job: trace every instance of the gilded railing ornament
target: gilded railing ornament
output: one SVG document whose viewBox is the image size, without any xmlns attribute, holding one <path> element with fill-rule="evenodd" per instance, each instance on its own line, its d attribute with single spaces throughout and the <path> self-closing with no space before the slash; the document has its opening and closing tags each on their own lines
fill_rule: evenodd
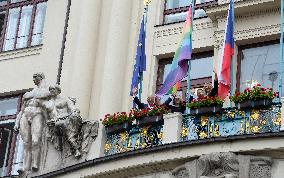
<svg viewBox="0 0 284 178">
<path fill-rule="evenodd" d="M 147 6 L 151 3 L 151 0 L 144 0 L 144 5 Z"/>
</svg>

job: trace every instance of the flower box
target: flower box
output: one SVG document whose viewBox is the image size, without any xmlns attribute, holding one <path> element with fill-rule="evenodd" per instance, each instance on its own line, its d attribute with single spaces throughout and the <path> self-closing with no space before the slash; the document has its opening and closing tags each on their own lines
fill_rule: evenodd
<svg viewBox="0 0 284 178">
<path fill-rule="evenodd" d="M 163 115 L 159 115 L 157 116 L 151 116 L 145 117 L 138 119 L 136 119 L 136 121 L 137 125 L 141 126 L 148 125 L 155 123 L 156 123 L 163 120 Z"/>
<path fill-rule="evenodd" d="M 272 105 L 273 104 L 272 100 L 268 99 L 263 99 L 261 100 L 251 101 L 247 101 L 240 103 L 236 103 L 237 108 L 240 109 L 258 108 L 268 107 Z"/>
<path fill-rule="evenodd" d="M 191 115 L 198 115 L 212 113 L 217 113 L 221 111 L 222 109 L 222 107 L 219 107 L 213 106 L 211 107 L 203 107 L 195 109 L 191 109 L 190 112 Z"/>
<path fill-rule="evenodd" d="M 125 123 L 119 124 L 115 124 L 111 126 L 106 126 L 105 128 L 106 134 L 110 134 L 119 133 L 125 130 L 132 125 L 130 124 L 132 123 L 126 122 Z"/>
</svg>

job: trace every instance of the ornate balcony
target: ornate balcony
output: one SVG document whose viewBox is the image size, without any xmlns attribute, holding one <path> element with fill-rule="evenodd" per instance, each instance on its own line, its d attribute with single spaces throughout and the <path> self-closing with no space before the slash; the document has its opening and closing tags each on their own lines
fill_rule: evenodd
<svg viewBox="0 0 284 178">
<path fill-rule="evenodd" d="M 206 142 L 206 139 L 219 138 L 229 139 L 229 137 L 234 137 L 254 135 L 257 137 L 257 133 L 262 135 L 278 132 L 280 132 L 281 122 L 281 103 L 273 103 L 272 105 L 264 107 L 239 109 L 236 107 L 226 108 L 219 112 L 215 113 L 215 112 L 204 114 L 187 114 L 182 116 L 177 113 L 165 115 L 163 117 L 164 119 L 153 124 L 141 126 L 134 124 L 130 126 L 124 131 L 112 134 L 106 134 L 105 155 L 109 155 L 146 148 L 154 147 L 168 143 L 197 141 L 202 140 Z"/>
</svg>

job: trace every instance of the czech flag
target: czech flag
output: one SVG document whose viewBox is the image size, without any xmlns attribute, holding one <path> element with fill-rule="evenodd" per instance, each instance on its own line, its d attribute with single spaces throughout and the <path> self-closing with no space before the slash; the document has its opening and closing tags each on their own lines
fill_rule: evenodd
<svg viewBox="0 0 284 178">
<path fill-rule="evenodd" d="M 234 31 L 234 17 L 233 0 L 230 0 L 230 3 L 228 12 L 226 28 L 225 33 L 223 49 L 223 52 L 221 64 L 221 70 L 219 71 L 218 82 L 219 86 L 218 87 L 218 96 L 223 99 L 225 99 L 228 95 L 230 90 L 231 74 L 231 63 L 234 52 L 234 39 L 233 35 Z"/>
</svg>

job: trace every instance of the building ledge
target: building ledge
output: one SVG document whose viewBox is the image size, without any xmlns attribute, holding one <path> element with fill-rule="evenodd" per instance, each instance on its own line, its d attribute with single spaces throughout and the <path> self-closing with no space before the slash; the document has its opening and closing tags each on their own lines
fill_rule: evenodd
<svg viewBox="0 0 284 178">
<path fill-rule="evenodd" d="M 278 8 L 280 7 L 279 0 L 239 0 L 235 2 L 234 8 L 235 16 L 243 15 L 243 14 L 256 12 L 269 9 L 273 9 Z M 206 8 L 206 13 L 213 21 L 221 17 L 226 17 L 227 15 L 228 5 L 228 1 L 224 0 L 218 0 L 221 2 L 218 2 L 218 6 L 214 6 Z"/>
<path fill-rule="evenodd" d="M 278 132 L 276 133 L 268 133 L 245 135 L 212 138 L 199 140 L 180 142 L 161 145 L 155 147 L 140 149 L 134 151 L 115 154 L 90 160 L 74 165 L 54 171 L 31 177 L 38 178 L 47 178 L 57 176 L 62 174 L 67 175 L 76 171 L 80 170 L 83 172 L 80 172 L 81 177 L 102 177 L 110 173 L 110 164 L 115 165 L 111 169 L 112 173 L 123 169 L 124 171 L 131 168 L 140 167 L 139 165 L 152 164 L 160 164 L 171 161 L 173 163 L 179 164 L 182 160 L 195 158 L 203 154 L 214 152 L 228 152 L 257 154 L 260 151 L 273 157 L 281 158 L 277 153 L 284 151 L 284 132 Z M 98 169 L 89 169 L 94 166 L 100 167 Z M 171 169 L 170 165 L 164 169 Z M 115 162 L 119 162 L 119 164 L 115 164 Z"/>
<path fill-rule="evenodd" d="M 44 45 L 36 45 L 38 46 L 29 47 L 31 48 L 17 49 L 17 50 L 1 52 L 0 55 L 0 61 L 12 59 L 24 57 L 28 56 L 37 55 L 41 53 L 43 46 Z"/>
</svg>

